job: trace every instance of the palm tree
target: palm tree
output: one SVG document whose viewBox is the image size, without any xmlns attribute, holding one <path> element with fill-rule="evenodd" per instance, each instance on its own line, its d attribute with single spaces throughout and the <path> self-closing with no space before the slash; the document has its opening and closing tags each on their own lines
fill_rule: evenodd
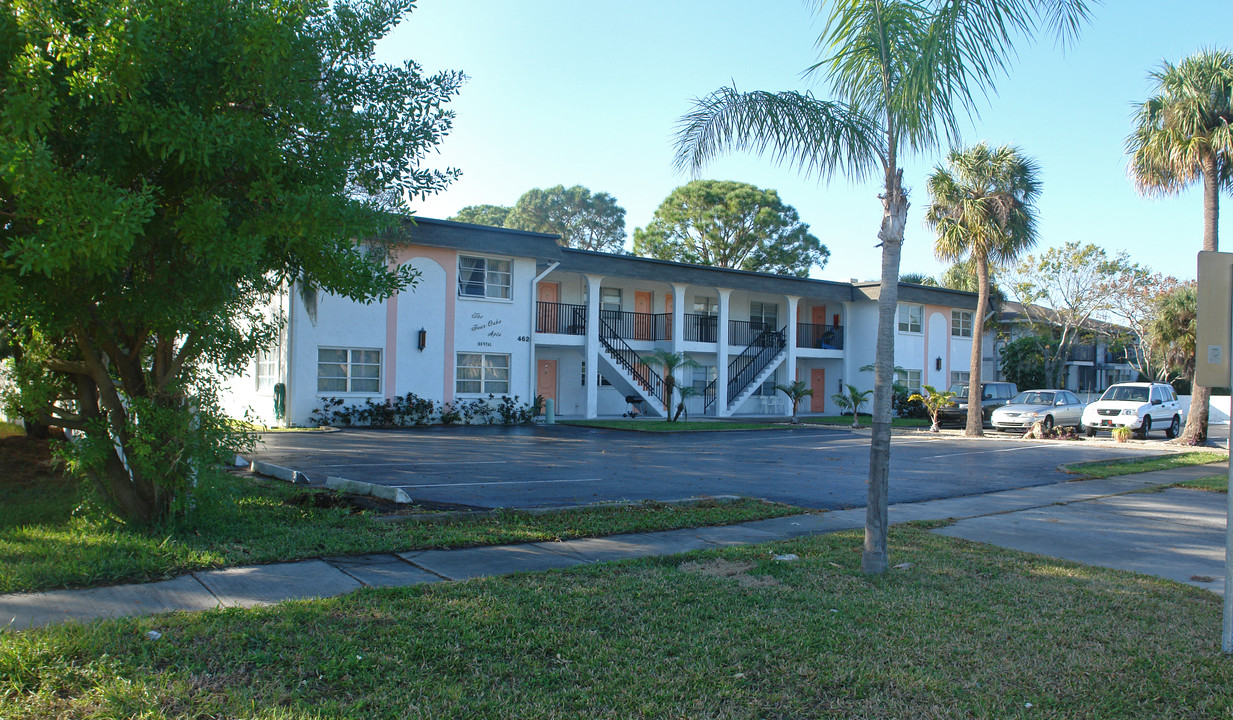
<svg viewBox="0 0 1233 720">
<path fill-rule="evenodd" d="M 880 291 L 870 472 L 862 569 L 869 573 L 886 572 L 887 492 L 890 449 L 892 374 L 899 266 L 909 195 L 902 182 L 901 155 L 935 149 L 941 137 L 957 137 L 960 116 L 974 112 L 976 97 L 989 93 L 1013 56 L 1015 40 L 1042 26 L 1055 30 L 1060 40 L 1073 39 L 1088 19 L 1088 0 L 834 0 L 817 44 L 825 55 L 807 73 L 824 75 L 837 100 L 821 100 L 806 92 L 744 92 L 724 87 L 695 102 L 694 110 L 683 118 L 677 140 L 676 166 L 697 174 L 713 157 L 731 150 L 769 151 L 775 160 L 795 165 L 804 173 L 827 177 L 843 170 L 853 182 L 880 172 L 882 216 L 878 237 L 883 249 Z M 827 3 L 814 0 L 819 12 Z"/>
<path fill-rule="evenodd" d="M 1219 192 L 1233 188 L 1233 52 L 1222 49 L 1209 49 L 1185 59 L 1176 65 L 1166 62 L 1149 76 L 1155 83 L 1155 94 L 1138 107 L 1133 133 L 1125 141 L 1130 158 L 1129 171 L 1140 192 L 1148 196 L 1175 195 L 1199 180 L 1203 183 L 1204 227 L 1203 251 L 1218 251 Z M 1195 386 L 1182 442 L 1196 444 L 1206 440 L 1210 391 L 1207 387 Z"/>
<path fill-rule="evenodd" d="M 1156 314 L 1148 328 L 1154 350 L 1161 355 L 1166 373 L 1171 371 L 1188 381 L 1193 381 L 1195 368 L 1197 309 L 1197 288 L 1192 282 L 1162 294 L 1156 304 Z"/>
<path fill-rule="evenodd" d="M 683 353 L 672 352 L 664 349 L 658 349 L 642 360 L 647 365 L 654 365 L 662 368 L 662 376 L 665 387 L 665 420 L 671 422 L 675 419 L 672 410 L 672 402 L 677 381 L 675 374 L 677 370 L 687 367 L 697 367 L 698 363 Z"/>
<path fill-rule="evenodd" d="M 989 313 L 990 297 L 990 266 L 1005 265 L 1036 244 L 1037 239 L 1035 203 L 1040 191 L 1037 165 L 1012 146 L 991 147 L 984 142 L 967 149 L 953 149 L 948 156 L 948 168 L 937 166 L 926 184 L 932 202 L 926 210 L 926 222 L 937 234 L 935 252 L 939 259 L 955 262 L 966 258 L 976 267 L 978 302 L 973 326 L 968 401 L 968 408 L 981 407 L 981 367 L 984 320 Z M 975 437 L 983 436 L 983 415 L 969 411 L 964 435 Z"/>
<path fill-rule="evenodd" d="M 792 415 L 791 424 L 798 424 L 797 411 L 799 402 L 805 397 L 811 397 L 814 391 L 808 388 L 806 384 L 803 380 L 796 380 L 791 383 L 786 385 L 778 384 L 774 385 L 774 389 L 784 393 L 792 403 Z"/>
<path fill-rule="evenodd" d="M 859 428 L 859 414 L 861 407 L 867 402 L 869 394 L 874 394 L 874 390 L 860 390 L 852 384 L 845 384 L 845 392 L 833 394 L 831 399 L 842 412 L 850 410 L 853 414 L 853 428 Z"/>
<path fill-rule="evenodd" d="M 939 413 L 941 408 L 950 402 L 956 394 L 950 391 L 940 391 L 927 384 L 922 386 L 926 394 L 917 393 L 910 395 L 909 400 L 920 400 L 929 413 L 932 420 L 930 432 L 936 433 L 940 431 L 939 422 Z"/>
</svg>

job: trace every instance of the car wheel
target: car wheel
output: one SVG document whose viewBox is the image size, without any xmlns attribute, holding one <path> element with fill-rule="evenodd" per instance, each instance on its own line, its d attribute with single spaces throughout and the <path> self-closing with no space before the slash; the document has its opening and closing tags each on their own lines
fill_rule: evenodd
<svg viewBox="0 0 1233 720">
<path fill-rule="evenodd" d="M 1046 434 L 1051 432 L 1054 426 L 1054 421 L 1052 416 L 1047 416 L 1042 422 L 1042 427 L 1041 425 L 1042 432 Z"/>
<path fill-rule="evenodd" d="M 1090 438 L 1096 437 L 1097 431 L 1095 427 L 1086 427 L 1086 436 Z"/>
<path fill-rule="evenodd" d="M 1142 439 L 1146 439 L 1151 430 L 1152 423 L 1150 415 L 1144 417 L 1141 427 L 1137 435 Z"/>
<path fill-rule="evenodd" d="M 1166 430 L 1166 437 L 1170 439 L 1176 438 L 1180 431 L 1180 418 L 1176 414 L 1172 419 L 1170 426 Z"/>
</svg>

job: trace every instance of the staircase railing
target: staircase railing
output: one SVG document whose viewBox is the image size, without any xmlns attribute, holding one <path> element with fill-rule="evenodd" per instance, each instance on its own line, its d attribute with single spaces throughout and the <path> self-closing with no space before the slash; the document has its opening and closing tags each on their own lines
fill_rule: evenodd
<svg viewBox="0 0 1233 720">
<path fill-rule="evenodd" d="M 659 401 L 666 412 L 670 412 L 670 400 L 667 396 L 667 385 L 657 373 L 643 362 L 641 357 L 630 347 L 607 321 L 601 318 L 599 325 L 599 339 L 601 344 L 625 371 L 629 373 L 647 394 Z"/>
<path fill-rule="evenodd" d="M 744 349 L 741 354 L 731 360 L 729 364 L 728 391 L 729 402 L 746 388 L 787 345 L 786 328 L 778 330 L 768 328 L 758 335 L 751 344 Z M 716 400 L 716 381 L 712 380 L 704 389 L 704 413 Z"/>
</svg>

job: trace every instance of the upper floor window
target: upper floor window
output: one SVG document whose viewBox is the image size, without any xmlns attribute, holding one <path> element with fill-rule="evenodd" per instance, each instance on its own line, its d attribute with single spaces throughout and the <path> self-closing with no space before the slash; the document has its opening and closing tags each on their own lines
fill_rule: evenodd
<svg viewBox="0 0 1233 720">
<path fill-rule="evenodd" d="M 459 255 L 459 295 L 467 297 L 506 299 L 511 298 L 511 286 L 512 278 L 510 261 L 491 258 Z"/>
<path fill-rule="evenodd" d="M 951 316 L 951 334 L 955 337 L 965 337 L 970 338 L 973 334 L 973 313 L 969 311 L 952 310 Z"/>
<path fill-rule="evenodd" d="M 774 303 L 767 303 L 755 301 L 750 301 L 750 320 L 754 327 L 776 329 L 778 328 L 777 316 L 778 312 L 778 305 Z"/>
<path fill-rule="evenodd" d="M 600 309 L 606 311 L 620 311 L 622 308 L 622 291 L 618 288 L 601 288 L 600 295 Z"/>
<path fill-rule="evenodd" d="M 921 333 L 923 320 L 923 306 L 917 305 L 900 305 L 898 309 L 898 329 L 901 332 L 914 333 Z"/>
<path fill-rule="evenodd" d="M 710 316 L 714 316 L 718 315 L 718 304 L 715 298 L 699 296 L 695 298 L 693 306 L 693 312 L 698 315 Z"/>
<path fill-rule="evenodd" d="M 353 392 L 380 393 L 380 371 L 381 351 L 373 349 L 333 348 L 318 348 L 318 392 Z"/>
</svg>

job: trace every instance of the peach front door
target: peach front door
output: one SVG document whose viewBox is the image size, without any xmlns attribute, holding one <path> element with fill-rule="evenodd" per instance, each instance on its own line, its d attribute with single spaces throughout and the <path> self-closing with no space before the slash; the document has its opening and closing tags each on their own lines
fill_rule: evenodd
<svg viewBox="0 0 1233 720">
<path fill-rule="evenodd" d="M 635 313 L 637 313 L 635 320 L 635 339 L 644 340 L 652 339 L 652 310 L 653 296 L 651 292 L 643 291 L 635 291 Z"/>
<path fill-rule="evenodd" d="M 811 369 L 810 374 L 810 388 L 814 391 L 810 399 L 810 412 L 817 413 L 825 412 L 825 373 L 824 369 Z"/>
<path fill-rule="evenodd" d="M 826 306 L 814 306 L 812 309 L 812 324 L 817 325 L 826 325 Z"/>
<path fill-rule="evenodd" d="M 664 299 L 666 319 L 665 328 L 665 340 L 672 340 L 672 319 L 674 303 L 673 295 L 667 294 Z"/>
<path fill-rule="evenodd" d="M 546 399 L 553 399 L 555 405 L 557 390 L 557 372 L 558 364 L 556 359 L 541 359 L 537 361 L 537 371 L 536 394 Z"/>
<path fill-rule="evenodd" d="M 540 282 L 538 286 L 538 294 L 537 298 L 539 302 L 553 304 L 546 306 L 538 306 L 536 314 L 537 321 L 536 328 L 537 332 L 556 333 L 561 331 L 560 309 L 555 305 L 559 303 L 560 289 L 559 283 L 551 282 Z"/>
</svg>

